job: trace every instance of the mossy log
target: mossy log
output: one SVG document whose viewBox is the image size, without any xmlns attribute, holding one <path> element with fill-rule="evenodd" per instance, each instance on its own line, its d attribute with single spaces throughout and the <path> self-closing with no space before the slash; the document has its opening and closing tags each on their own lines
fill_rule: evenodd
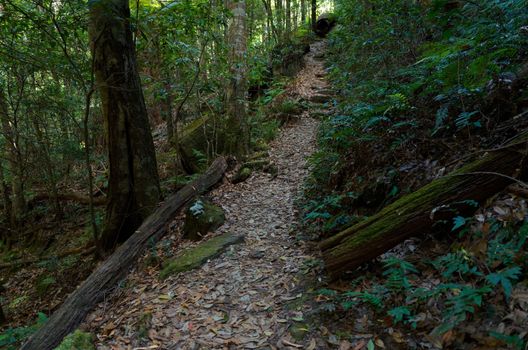
<svg viewBox="0 0 528 350">
<path fill-rule="evenodd" d="M 481 203 L 516 181 L 515 177 L 524 178 L 528 169 L 524 163 L 527 152 L 528 131 L 522 133 L 506 146 L 486 153 L 479 159 L 472 162 L 444 177 L 437 179 L 413 193 L 405 196 L 388 206 L 366 220 L 352 226 L 320 243 L 324 261 L 330 278 L 334 279 L 389 250 L 408 238 L 430 232 L 434 224 L 446 219 L 449 223 L 457 210 L 462 210 L 467 216 L 472 208 L 463 201 L 472 200 Z"/>
<path fill-rule="evenodd" d="M 167 231 L 168 222 L 173 219 L 183 205 L 197 195 L 202 193 L 221 180 L 227 168 L 227 164 L 225 158 L 217 158 L 204 174 L 167 199 L 152 215 L 148 217 L 136 232 L 126 241 L 107 259 L 103 262 L 92 273 L 65 301 L 59 309 L 55 312 L 44 326 L 38 331 L 22 346 L 22 350 L 52 350 L 61 342 L 63 338 L 76 329 L 93 307 L 105 297 L 127 274 L 138 258 L 150 244 L 159 240 Z"/>
</svg>

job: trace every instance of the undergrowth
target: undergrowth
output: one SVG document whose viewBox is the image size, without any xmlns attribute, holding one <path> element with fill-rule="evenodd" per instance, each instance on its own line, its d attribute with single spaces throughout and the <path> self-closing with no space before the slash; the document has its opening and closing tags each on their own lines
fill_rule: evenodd
<svg viewBox="0 0 528 350">
<path fill-rule="evenodd" d="M 359 2 L 337 1 L 338 25 L 329 37 L 328 72 L 340 98 L 334 102 L 337 112 L 323 122 L 319 135 L 319 151 L 312 157 L 313 173 L 307 187 L 308 197 L 316 203 L 307 206 L 308 220 L 319 222 L 329 230 L 340 225 L 327 223 L 337 215 L 341 217 L 338 221 L 348 223 L 378 210 L 383 206 L 431 180 L 443 163 L 449 163 L 469 148 L 492 146 L 515 134 L 515 128 L 523 125 L 522 121 L 499 133 L 497 129 L 528 106 L 528 92 L 523 88 L 528 80 L 528 66 L 526 61 L 528 34 L 528 1 L 522 0 L 446 1 L 419 2 L 376 0 L 365 3 Z"/>
<path fill-rule="evenodd" d="M 389 254 L 383 261 L 383 272 L 374 278 L 359 277 L 349 283 L 350 291 L 340 292 L 329 289 L 318 290 L 319 309 L 323 312 L 351 312 L 361 305 L 370 307 L 384 327 L 402 327 L 414 331 L 430 333 L 432 337 L 441 337 L 458 327 L 457 332 L 469 326 L 464 322 L 485 317 L 494 320 L 484 326 L 487 335 L 505 345 L 518 349 L 523 349 L 527 342 L 523 338 L 525 330 L 513 322 L 507 321 L 502 331 L 497 331 L 497 325 L 502 320 L 508 320 L 508 305 L 512 308 L 523 300 L 522 293 L 526 291 L 526 280 L 528 270 L 526 244 L 528 237 L 528 222 L 507 225 L 491 219 L 483 223 L 468 219 L 460 231 L 455 222 L 453 229 L 459 232 L 459 239 L 452 244 L 449 252 L 432 258 L 414 258 L 415 263 Z M 517 296 L 513 294 L 517 284 L 519 287 Z"/>
<path fill-rule="evenodd" d="M 338 96 L 333 102 L 336 113 L 323 120 L 318 137 L 319 151 L 311 158 L 312 172 L 305 191 L 304 220 L 307 228 L 321 239 L 363 220 L 402 196 L 412 192 L 468 160 L 468 153 L 498 146 L 528 126 L 524 117 L 528 106 L 528 45 L 528 0 L 438 1 L 417 2 L 380 0 L 357 2 L 338 0 L 336 4 L 338 24 L 328 39 L 327 69 Z M 463 339 L 456 339 L 460 327 L 469 327 L 470 322 L 480 318 L 490 322 L 484 327 L 490 348 L 508 347 L 521 349 L 525 346 L 524 331 L 502 319 L 515 302 L 513 294 L 516 285 L 526 289 L 526 246 L 528 223 L 487 221 L 482 223 L 469 218 L 455 217 L 452 230 L 460 235 L 447 252 L 426 251 L 429 257 L 417 256 L 412 260 L 385 254 L 382 269 L 363 271 L 363 277 L 350 282 L 346 288 L 319 290 L 318 298 L 321 311 L 340 315 L 344 312 L 356 317 L 365 308 L 372 311 L 383 328 L 400 327 L 411 332 L 419 332 L 446 344 L 466 344 Z"/>
</svg>

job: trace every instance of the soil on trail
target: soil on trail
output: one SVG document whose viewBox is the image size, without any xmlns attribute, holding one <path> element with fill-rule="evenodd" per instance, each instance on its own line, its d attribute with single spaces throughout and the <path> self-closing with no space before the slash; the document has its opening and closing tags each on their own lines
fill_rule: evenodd
<svg viewBox="0 0 528 350">
<path fill-rule="evenodd" d="M 298 346 L 290 333 L 293 322 L 302 320 L 305 315 L 292 305 L 303 302 L 302 273 L 314 258 L 308 254 L 303 242 L 296 240 L 293 230 L 298 219 L 294 202 L 308 173 L 307 158 L 314 152 L 318 123 L 305 112 L 282 128 L 278 137 L 270 146 L 270 159 L 279 168 L 278 176 L 255 172 L 246 182 L 234 185 L 226 181 L 208 195 L 215 203 L 222 206 L 226 214 L 227 221 L 214 235 L 228 232 L 244 235 L 244 243 L 232 246 L 223 255 L 209 261 L 200 268 L 173 276 L 163 281 L 159 281 L 159 268 L 148 268 L 141 264 L 130 274 L 125 286 L 118 289 L 88 317 L 83 327 L 96 334 L 98 349 L 161 349 L 286 348 Z M 308 100 L 326 87 L 322 62 L 316 59 L 324 49 L 324 40 L 312 45 L 311 52 L 305 57 L 306 66 L 297 76 L 287 93 Z M 169 249 L 177 245 L 179 232 L 175 231 L 168 239 Z M 314 344 L 315 340 L 309 338 L 303 342 Z"/>
</svg>

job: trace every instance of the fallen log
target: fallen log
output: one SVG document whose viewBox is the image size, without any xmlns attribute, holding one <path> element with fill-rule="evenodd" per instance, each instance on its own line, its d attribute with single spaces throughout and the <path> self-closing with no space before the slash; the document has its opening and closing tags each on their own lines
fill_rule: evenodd
<svg viewBox="0 0 528 350">
<path fill-rule="evenodd" d="M 148 245 L 159 240 L 166 232 L 168 224 L 182 206 L 195 196 L 201 194 L 221 180 L 227 168 L 227 164 L 225 158 L 218 158 L 212 164 L 205 174 L 183 188 L 168 199 L 150 216 L 146 220 L 134 234 L 126 241 L 107 259 L 98 266 L 92 273 L 65 301 L 42 328 L 38 331 L 22 346 L 21 350 L 52 350 L 60 343 L 62 339 L 76 328 L 84 319 L 96 303 L 104 299 L 111 291 L 127 274 L 130 269 Z"/>
<path fill-rule="evenodd" d="M 469 216 L 472 206 L 464 205 L 464 201 L 471 200 L 481 203 L 501 191 L 514 182 L 520 182 L 513 177 L 524 177 L 528 169 L 524 163 L 527 152 L 528 131 L 525 131 L 504 147 L 485 153 L 481 158 L 470 163 L 444 177 L 437 179 L 415 192 L 401 198 L 366 220 L 352 226 L 320 243 L 329 278 L 334 279 L 368 261 L 382 254 L 408 238 L 430 232 L 433 225 L 442 220 L 450 221 L 455 214 L 453 209 L 464 209 Z"/>
</svg>

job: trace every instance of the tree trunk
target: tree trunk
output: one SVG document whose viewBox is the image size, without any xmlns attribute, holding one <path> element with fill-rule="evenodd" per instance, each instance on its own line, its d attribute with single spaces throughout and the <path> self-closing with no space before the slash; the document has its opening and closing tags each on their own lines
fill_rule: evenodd
<svg viewBox="0 0 528 350">
<path fill-rule="evenodd" d="M 307 11 L 306 0 L 301 0 L 301 23 L 304 25 L 306 23 Z"/>
<path fill-rule="evenodd" d="M 1 304 L 0 306 L 0 326 L 1 326 L 5 323 L 6 323 L 7 320 L 4 313 Z"/>
<path fill-rule="evenodd" d="M 266 11 L 267 17 L 268 25 L 271 30 L 271 32 L 269 36 L 270 39 L 274 37 L 277 43 L 279 39 L 279 35 L 276 28 L 273 16 L 272 4 L 272 0 L 262 0 Z"/>
<path fill-rule="evenodd" d="M 222 179 L 227 168 L 227 164 L 224 158 L 218 158 L 210 167 L 205 174 L 186 186 L 171 197 L 149 217 L 145 221 L 129 239 L 123 244 L 106 260 L 73 292 L 50 318 L 46 324 L 40 329 L 22 346 L 21 350 L 52 350 L 60 343 L 62 339 L 77 327 L 91 310 L 93 306 L 110 294 L 115 285 L 125 277 L 138 258 L 148 246 L 156 242 L 167 232 L 167 223 L 176 216 L 180 208 L 192 198 L 204 192 Z"/>
<path fill-rule="evenodd" d="M 286 0 L 286 15 L 285 13 L 286 21 L 286 37 L 289 41 L 291 33 L 292 29 L 292 23 L 291 4 L 291 0 Z"/>
<path fill-rule="evenodd" d="M 315 29 L 315 28 L 317 20 L 317 0 L 312 0 L 311 3 L 311 26 L 314 31 Z"/>
<path fill-rule="evenodd" d="M 12 204 L 10 199 L 9 190 L 8 186 L 5 180 L 4 173 L 4 169 L 2 160 L 0 160 L 0 188 L 2 195 L 2 200 L 3 208 L 6 219 L 6 224 L 8 229 L 3 231 L 0 235 L 0 242 L 3 242 L 9 249 L 11 245 L 11 232 L 15 226 L 13 220 L 12 222 L 13 217 L 11 212 L 12 210 Z"/>
<path fill-rule="evenodd" d="M 43 162 L 44 177 L 49 187 L 50 196 L 55 214 L 56 219 L 63 219 L 63 214 L 62 207 L 60 203 L 54 166 L 50 154 L 50 148 L 49 143 L 43 132 L 38 119 L 35 115 L 32 115 L 32 122 L 35 130 L 35 134 L 37 141 L 37 145 L 36 154 L 39 154 L 42 162 Z"/>
<path fill-rule="evenodd" d="M 154 210 L 161 196 L 154 146 L 136 62 L 135 51 L 130 24 L 130 12 L 128 0 L 102 0 L 97 2 L 92 2 L 90 9 L 90 25 L 89 30 L 96 80 L 101 99 L 108 148 L 110 172 L 108 202 L 104 227 L 101 236 L 101 247 L 106 251 L 110 251 L 120 242 L 124 241 L 140 226 L 142 221 Z"/>
<path fill-rule="evenodd" d="M 524 163 L 528 137 L 528 132 L 524 132 L 507 146 L 488 153 L 483 157 L 446 176 L 433 181 L 419 190 L 400 199 L 369 218 L 327 239 L 320 244 L 328 273 L 331 279 L 339 277 L 342 273 L 353 269 L 385 252 L 410 237 L 430 232 L 433 224 L 446 220 L 450 223 L 457 210 L 467 216 L 475 209 L 463 201 L 473 200 L 481 203 L 502 190 L 515 181 L 514 176 L 524 177 L 528 169 Z"/>
<path fill-rule="evenodd" d="M 24 195 L 22 159 L 18 142 L 17 131 L 14 127 L 15 123 L 10 120 L 7 104 L 3 90 L 0 89 L 0 120 L 5 141 L 5 152 L 9 167 L 9 171 L 11 179 L 11 183 L 13 198 L 12 202 L 13 204 L 11 212 L 12 216 L 11 221 L 17 226 L 26 212 L 26 203 Z"/>
<path fill-rule="evenodd" d="M 230 54 L 229 52 L 231 78 L 227 90 L 227 121 L 225 126 L 224 139 L 225 144 L 224 153 L 238 155 L 243 155 L 249 153 L 249 130 L 247 120 L 246 106 L 247 102 L 247 64 L 246 59 L 247 43 L 246 20 L 246 5 L 244 0 L 234 0 L 229 4 L 233 17 L 229 26 L 228 39 L 230 46 Z"/>
</svg>

